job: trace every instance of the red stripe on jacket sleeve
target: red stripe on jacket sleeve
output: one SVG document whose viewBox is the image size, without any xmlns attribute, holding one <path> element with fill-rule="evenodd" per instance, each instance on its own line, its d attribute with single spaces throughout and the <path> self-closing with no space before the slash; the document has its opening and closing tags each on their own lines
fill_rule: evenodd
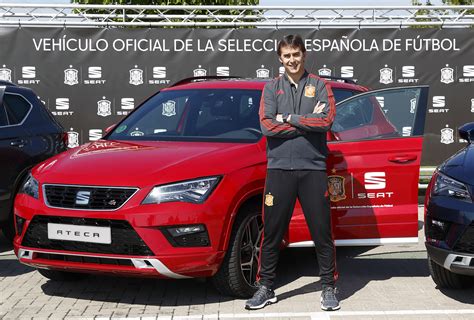
<svg viewBox="0 0 474 320">
<path fill-rule="evenodd" d="M 279 132 L 289 132 L 296 130 L 296 128 L 292 127 L 290 124 L 286 123 L 280 123 L 275 121 L 271 118 L 265 117 L 265 101 L 264 97 L 265 93 L 265 87 L 262 91 L 262 94 L 260 102 L 260 106 L 259 111 L 260 121 L 266 129 L 272 132 L 278 133 Z"/>
</svg>

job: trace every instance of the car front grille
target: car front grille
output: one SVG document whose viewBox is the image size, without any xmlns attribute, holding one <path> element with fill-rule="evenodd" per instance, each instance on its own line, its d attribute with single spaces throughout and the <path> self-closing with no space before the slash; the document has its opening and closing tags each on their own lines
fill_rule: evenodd
<svg viewBox="0 0 474 320">
<path fill-rule="evenodd" d="M 51 207 L 88 210 L 115 210 L 121 207 L 138 189 L 134 188 L 99 187 L 95 186 L 83 186 L 61 185 L 44 185 L 44 192 L 46 199 L 46 204 Z"/>
<path fill-rule="evenodd" d="M 114 265 L 123 266 L 134 266 L 130 259 L 117 259 L 97 257 L 80 256 L 72 255 L 67 255 L 44 253 L 37 253 L 35 258 L 40 259 L 57 261 L 72 262 L 82 263 L 99 264 Z"/>
<path fill-rule="evenodd" d="M 474 224 L 472 224 L 466 228 L 463 234 L 459 240 L 458 240 L 453 249 L 456 252 L 474 254 Z"/>
<path fill-rule="evenodd" d="M 33 218 L 28 227 L 22 242 L 22 245 L 26 247 L 78 252 L 97 253 L 137 256 L 153 256 L 153 253 L 128 222 L 123 220 L 94 219 L 86 218 L 65 217 L 51 216 L 42 216 L 38 215 Z M 71 225 L 106 227 L 111 227 L 111 244 L 105 244 L 74 241 L 68 241 L 48 239 L 48 223 L 53 223 Z"/>
</svg>

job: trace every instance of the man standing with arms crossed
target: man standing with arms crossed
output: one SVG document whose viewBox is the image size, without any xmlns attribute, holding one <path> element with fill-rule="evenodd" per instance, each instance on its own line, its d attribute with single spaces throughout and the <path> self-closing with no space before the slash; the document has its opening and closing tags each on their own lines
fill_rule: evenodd
<svg viewBox="0 0 474 320">
<path fill-rule="evenodd" d="M 326 134 L 332 124 L 336 113 L 334 97 L 331 88 L 324 80 L 306 71 L 304 67 L 306 52 L 303 40 L 299 35 L 288 35 L 279 41 L 277 53 L 285 69 L 284 75 L 267 83 L 263 91 L 260 106 L 260 117 L 262 132 L 267 138 L 267 154 L 268 162 L 263 211 L 264 229 L 260 253 L 259 270 L 257 275 L 258 289 L 254 296 L 246 302 L 246 309 L 259 309 L 277 301 L 273 287 L 281 242 L 289 224 L 297 197 L 300 202 L 313 240 L 315 244 L 322 285 L 321 306 L 322 310 L 336 310 L 340 308 L 336 295 L 335 282 L 337 278 L 334 241 L 332 235 L 330 211 L 327 189 L 326 161 L 328 153 Z"/>
</svg>

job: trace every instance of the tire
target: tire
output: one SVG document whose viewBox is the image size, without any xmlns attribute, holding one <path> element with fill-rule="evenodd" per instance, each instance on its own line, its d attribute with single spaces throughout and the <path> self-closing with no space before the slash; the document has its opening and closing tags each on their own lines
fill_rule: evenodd
<svg viewBox="0 0 474 320">
<path fill-rule="evenodd" d="M 240 212 L 234 223 L 228 249 L 220 268 L 211 280 L 214 286 L 221 294 L 234 297 L 245 298 L 251 297 L 257 289 L 255 285 L 257 271 L 261 237 L 263 232 L 263 225 L 261 215 L 261 211 L 257 208 L 247 208 Z"/>
<path fill-rule="evenodd" d="M 8 220 L 1 225 L 1 230 L 6 239 L 11 243 L 12 243 L 16 233 L 13 221 L 14 220 L 9 218 Z"/>
<path fill-rule="evenodd" d="M 78 281 L 83 279 L 87 277 L 87 274 L 81 273 L 70 272 L 54 270 L 44 269 L 37 269 L 38 272 L 43 276 L 53 281 Z"/>
<path fill-rule="evenodd" d="M 430 273 L 433 280 L 439 288 L 458 289 L 463 289 L 467 288 L 471 286 L 473 282 L 473 278 L 468 276 L 464 275 L 457 274 L 450 271 L 439 265 L 435 262 L 428 256 L 428 264 Z"/>
</svg>

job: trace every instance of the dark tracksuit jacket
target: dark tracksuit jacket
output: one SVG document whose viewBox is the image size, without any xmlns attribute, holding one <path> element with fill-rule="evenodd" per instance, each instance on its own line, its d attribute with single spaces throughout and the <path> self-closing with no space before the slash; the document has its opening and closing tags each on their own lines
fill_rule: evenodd
<svg viewBox="0 0 474 320">
<path fill-rule="evenodd" d="M 326 134 L 330 128 L 336 114 L 334 97 L 331 89 L 327 82 L 315 75 L 305 72 L 298 84 L 297 88 L 289 81 L 286 74 L 266 84 L 263 90 L 259 112 L 262 132 L 267 138 L 267 150 L 268 168 L 265 188 L 264 211 L 264 233 L 262 241 L 257 279 L 260 283 L 268 287 L 272 287 L 278 260 L 280 244 L 290 222 L 296 199 L 300 201 L 312 238 L 315 243 L 322 284 L 324 286 L 333 286 L 337 277 L 334 243 L 332 236 L 329 201 L 327 195 L 326 161 L 328 153 Z M 277 114 L 291 114 L 290 121 L 286 123 L 276 121 Z M 324 110 L 316 115 L 313 111 L 318 102 L 326 104 Z"/>
</svg>

